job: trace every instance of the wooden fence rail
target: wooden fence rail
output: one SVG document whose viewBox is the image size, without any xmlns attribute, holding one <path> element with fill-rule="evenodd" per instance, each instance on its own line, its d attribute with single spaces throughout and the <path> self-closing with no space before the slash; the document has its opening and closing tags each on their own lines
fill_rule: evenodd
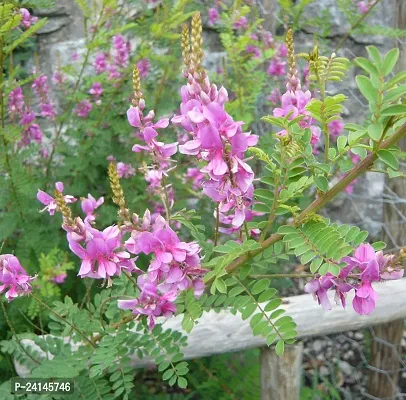
<svg viewBox="0 0 406 400">
<path fill-rule="evenodd" d="M 379 296 L 376 308 L 371 316 L 360 316 L 354 312 L 351 305 L 352 297 L 347 297 L 348 306 L 346 310 L 332 302 L 332 310 L 326 311 L 313 300 L 312 296 L 307 294 L 285 298 L 282 306 L 298 325 L 297 329 L 299 338 L 329 334 L 359 329 L 400 319 L 406 319 L 406 279 L 395 281 L 390 281 L 374 284 Z M 211 311 L 203 314 L 198 323 L 188 336 L 188 345 L 182 350 L 186 359 L 194 359 L 221 353 L 233 352 L 245 349 L 265 346 L 265 338 L 258 336 L 253 336 L 248 320 L 243 321 L 239 314 L 233 315 L 229 310 L 223 310 L 218 313 Z M 286 388 L 293 395 L 289 397 L 270 394 L 266 387 L 270 385 L 269 371 L 273 371 L 270 362 L 273 357 L 269 354 L 263 353 L 261 357 L 261 364 L 268 367 L 262 369 L 263 375 L 261 379 L 263 391 L 263 399 L 272 399 L 297 400 L 298 390 Z M 289 383 L 296 382 L 297 387 L 300 383 L 300 368 L 291 368 L 285 372 L 283 381 Z M 163 325 L 164 329 L 170 329 L 183 332 L 181 327 L 182 315 L 168 319 Z M 153 365 L 153 359 L 147 358 L 140 359 L 133 355 L 132 365 L 137 368 Z M 16 362 L 17 373 L 21 376 L 28 376 L 28 371 Z M 25 339 L 21 342 L 34 348 L 41 353 L 41 349 L 30 340 Z M 293 351 L 295 360 L 301 360 L 301 345 Z M 285 361 L 293 356 L 291 352 L 287 352 Z M 272 386 L 278 385 L 273 379 Z M 280 388 L 285 384 L 279 382 Z M 283 359 L 279 365 L 284 365 Z M 288 361 L 287 365 L 293 364 Z"/>
</svg>

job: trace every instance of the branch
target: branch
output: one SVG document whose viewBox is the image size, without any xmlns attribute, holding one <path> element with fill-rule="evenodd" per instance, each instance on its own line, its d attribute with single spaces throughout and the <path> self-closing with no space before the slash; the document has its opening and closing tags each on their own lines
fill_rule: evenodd
<svg viewBox="0 0 406 400">
<path fill-rule="evenodd" d="M 332 199 L 341 192 L 352 182 L 369 168 L 377 159 L 377 155 L 376 151 L 369 155 L 344 176 L 341 180 L 322 196 L 315 200 L 304 210 L 300 214 L 296 219 L 292 226 L 299 226 L 307 216 L 318 211 L 328 203 Z M 268 239 L 260 243 L 261 247 L 255 250 L 250 251 L 236 259 L 225 268 L 225 271 L 229 274 L 240 268 L 249 260 L 253 258 L 275 243 L 281 240 L 283 236 L 277 233 L 273 233 Z M 385 149 L 390 147 L 400 140 L 404 136 L 406 135 L 406 124 L 403 124 L 383 143 L 380 149 Z M 213 278 L 206 283 L 209 284 L 213 281 Z"/>
</svg>

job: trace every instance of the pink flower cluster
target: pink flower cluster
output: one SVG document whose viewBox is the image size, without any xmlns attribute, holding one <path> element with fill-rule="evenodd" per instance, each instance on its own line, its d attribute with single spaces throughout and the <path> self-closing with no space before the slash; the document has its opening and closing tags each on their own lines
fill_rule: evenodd
<svg viewBox="0 0 406 400">
<path fill-rule="evenodd" d="M 76 105 L 73 111 L 78 117 L 83 118 L 87 118 L 93 107 L 91 102 L 90 101 L 86 99 L 87 100 L 82 100 L 80 103 L 76 104 Z"/>
<path fill-rule="evenodd" d="M 41 111 L 41 116 L 45 118 L 54 119 L 56 114 L 56 112 L 49 98 L 49 94 L 48 77 L 45 75 L 41 75 L 35 79 L 32 85 L 33 92 L 39 99 L 40 97 L 40 102 L 39 106 Z"/>
<path fill-rule="evenodd" d="M 208 22 L 209 26 L 211 26 L 215 25 L 217 21 L 218 21 L 220 16 L 217 8 L 216 7 L 212 7 L 208 9 Z"/>
<path fill-rule="evenodd" d="M 315 298 L 324 309 L 331 310 L 331 305 L 328 296 L 328 289 L 335 289 L 335 299 L 337 304 L 341 304 L 345 309 L 346 303 L 346 294 L 354 288 L 355 294 L 352 304 L 355 311 L 360 315 L 369 314 L 374 310 L 378 296 L 370 283 L 382 280 L 393 280 L 402 278 L 404 273 L 403 267 L 395 268 L 390 264 L 394 256 L 385 256 L 382 251 L 376 252 L 370 244 L 361 244 L 356 250 L 353 257 L 345 257 L 340 261 L 346 263 L 346 266 L 342 269 L 337 277 L 329 273 L 324 276 L 319 277 L 306 284 L 305 291 L 313 294 Z"/>
<path fill-rule="evenodd" d="M 118 162 L 116 166 L 119 178 L 123 178 L 127 179 L 135 175 L 135 170 L 132 166 L 131 164 L 126 164 L 122 162 Z"/>
<path fill-rule="evenodd" d="M 147 151 L 153 156 L 154 162 L 158 165 L 162 163 L 166 164 L 170 161 L 170 157 L 177 152 L 177 142 L 168 144 L 158 141 L 156 139 L 158 135 L 157 129 L 165 129 L 169 124 L 169 119 L 166 118 L 159 120 L 155 123 L 153 122 L 155 114 L 153 110 L 149 111 L 147 115 L 144 116 L 145 102 L 142 98 L 137 107 L 131 106 L 127 112 L 127 115 L 130 125 L 138 129 L 139 135 L 145 143 L 145 145 L 134 145 L 132 149 L 135 152 Z"/>
<path fill-rule="evenodd" d="M 246 213 L 252 203 L 253 184 L 254 174 L 245 157 L 248 147 L 256 145 L 258 141 L 258 137 L 242 130 L 243 122 L 235 122 L 225 109 L 225 104 L 228 100 L 228 94 L 224 86 L 218 90 L 216 86 L 210 83 L 207 75 L 200 84 L 194 76 L 188 73 L 188 84 L 181 89 L 182 102 L 180 108 L 181 114 L 172 118 L 173 123 L 180 126 L 192 135 L 192 139 L 178 147 L 181 153 L 194 156 L 198 159 L 207 161 L 207 165 L 200 171 L 208 174 L 208 180 L 203 184 L 205 194 L 219 204 L 220 213 L 231 217 L 230 221 L 233 228 L 240 228 L 246 219 Z"/>
<path fill-rule="evenodd" d="M 286 61 L 283 60 L 286 59 L 287 53 L 287 48 L 285 44 L 286 43 L 280 43 L 282 44 L 277 45 L 277 51 L 275 55 L 271 60 L 267 71 L 269 75 L 276 77 L 279 76 L 285 76 L 286 74 Z"/>
<path fill-rule="evenodd" d="M 125 39 L 123 35 L 119 34 L 120 35 L 115 35 L 113 38 L 113 45 L 114 61 L 117 66 L 123 68 L 127 66 L 128 64 L 129 58 L 129 54 L 131 50 L 130 42 Z"/>
<path fill-rule="evenodd" d="M 101 83 L 99 82 L 95 82 L 89 90 L 88 93 L 93 96 L 93 97 L 96 101 L 101 97 L 103 93 L 103 89 Z"/>
<path fill-rule="evenodd" d="M 83 222 L 80 218 L 76 218 L 74 228 L 64 227 L 67 232 L 67 237 L 71 251 L 79 257 L 82 261 L 78 275 L 83 278 L 88 277 L 96 279 L 106 279 L 110 282 L 112 276 L 120 276 L 122 269 L 130 273 L 138 270 L 135 265 L 136 258 L 131 258 L 130 254 L 122 249 L 121 243 L 123 234 L 117 226 L 110 226 L 101 231 L 94 228 L 87 221 Z"/>
<path fill-rule="evenodd" d="M 355 0 L 356 6 L 357 6 L 360 13 L 362 14 L 366 14 L 374 4 L 375 4 L 376 0 Z"/>
<path fill-rule="evenodd" d="M 119 307 L 123 309 L 132 309 L 134 314 L 143 314 L 148 316 L 150 329 L 154 327 L 156 317 L 161 315 L 168 316 L 177 310 L 173 303 L 182 290 L 193 289 L 196 297 L 200 297 L 204 289 L 203 276 L 206 272 L 200 265 L 199 253 L 201 248 L 195 242 L 187 243 L 181 241 L 162 216 L 158 216 L 151 224 L 151 215 L 147 209 L 141 222 L 136 216 L 134 223 L 140 227 L 132 231 L 131 236 L 125 243 L 126 249 L 133 254 L 153 254 L 153 260 L 149 266 L 146 274 L 140 276 L 137 283 L 141 291 L 140 297 L 133 300 L 119 300 Z"/>
<path fill-rule="evenodd" d="M 287 90 L 281 97 L 281 107 L 273 109 L 273 115 L 276 117 L 285 117 L 289 116 L 289 120 L 292 120 L 298 117 L 302 116 L 302 119 L 298 123 L 301 128 L 304 129 L 308 128 L 311 132 L 311 138 L 310 142 L 314 147 L 319 142 L 321 134 L 321 130 L 318 126 L 314 125 L 314 120 L 309 116 L 309 112 L 305 109 L 306 105 L 311 101 L 312 95 L 309 90 L 302 92 L 299 78 L 295 74 L 289 78 L 286 86 Z M 277 133 L 277 135 L 284 136 L 288 133 L 285 129 Z"/>
<path fill-rule="evenodd" d="M 19 124 L 23 127 L 22 138 L 19 143 L 19 147 L 24 147 L 30 145 L 33 141 L 38 143 L 42 143 L 42 132 L 39 125 L 34 122 L 36 118 L 35 114 L 32 109 L 26 106 L 24 100 L 24 96 L 21 87 L 17 87 L 9 93 L 8 102 L 8 110 L 10 117 L 12 121 L 19 119 Z"/>
<path fill-rule="evenodd" d="M 118 80 L 121 76 L 120 69 L 124 68 L 128 65 L 129 61 L 129 57 L 131 49 L 130 42 L 125 39 L 123 35 L 114 35 L 112 41 L 112 48 L 111 55 L 105 52 L 96 54 L 95 59 L 93 65 L 97 74 L 108 72 L 108 79 L 113 80 Z"/>
<path fill-rule="evenodd" d="M 151 66 L 149 60 L 145 58 L 143 58 L 137 62 L 137 67 L 141 78 L 145 78 L 148 76 L 150 69 Z"/>
<path fill-rule="evenodd" d="M 30 282 L 37 277 L 30 277 L 20 263 L 17 257 L 11 254 L 0 255 L 0 294 L 6 291 L 5 296 L 8 301 L 10 301 L 19 296 L 30 293 L 32 289 Z"/>
<path fill-rule="evenodd" d="M 21 25 L 25 28 L 28 29 L 38 21 L 38 17 L 31 16 L 30 12 L 25 8 L 20 8 L 20 10 L 19 11 L 22 17 L 21 21 Z"/>
</svg>

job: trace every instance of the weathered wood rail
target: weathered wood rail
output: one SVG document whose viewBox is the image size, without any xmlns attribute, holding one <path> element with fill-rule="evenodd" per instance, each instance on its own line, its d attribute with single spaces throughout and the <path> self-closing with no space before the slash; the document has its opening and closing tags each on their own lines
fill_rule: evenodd
<svg viewBox="0 0 406 400">
<path fill-rule="evenodd" d="M 359 329 L 400 319 L 406 319 L 406 278 L 398 281 L 390 281 L 373 284 L 379 296 L 376 308 L 371 316 L 360 316 L 353 311 L 351 304 L 352 296 L 347 297 L 348 306 L 345 310 L 333 303 L 332 310 L 326 311 L 313 300 L 312 296 L 307 294 L 285 298 L 282 306 L 288 315 L 292 316 L 297 324 L 298 338 L 309 337 Z M 249 320 L 243 321 L 239 314 L 233 315 L 229 310 L 223 310 L 218 313 L 212 311 L 204 313 L 199 322 L 188 336 L 188 345 L 182 350 L 186 359 L 194 359 L 221 353 L 233 352 L 246 349 L 265 346 L 265 338 L 253 335 L 249 324 Z M 301 363 L 301 344 L 287 351 L 281 360 L 276 360 L 272 349 L 263 349 L 261 356 L 262 375 L 261 379 L 263 392 L 262 399 L 283 400 L 297 400 L 299 395 Z M 186 334 L 181 327 L 182 315 L 168 319 L 162 326 L 166 329 L 172 329 Z M 153 364 L 153 360 L 149 358 L 140 359 L 134 355 L 132 363 L 135 368 L 145 367 Z M 21 376 L 27 376 L 27 371 L 16 362 L 17 373 Z M 32 341 L 25 339 L 21 343 L 34 347 L 37 351 L 42 352 Z M 281 389 L 276 392 L 273 390 L 277 386 Z"/>
</svg>

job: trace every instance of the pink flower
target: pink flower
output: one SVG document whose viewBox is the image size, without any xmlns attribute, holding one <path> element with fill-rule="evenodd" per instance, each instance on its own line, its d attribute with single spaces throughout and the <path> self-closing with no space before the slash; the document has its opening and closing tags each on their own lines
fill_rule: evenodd
<svg viewBox="0 0 406 400">
<path fill-rule="evenodd" d="M 352 305 L 355 311 L 360 315 L 369 314 L 374 310 L 376 301 L 378 297 L 371 284 L 371 282 L 388 279 L 391 280 L 403 278 L 404 269 L 400 266 L 393 266 L 391 263 L 393 256 L 385 256 L 382 251 L 376 252 L 370 244 L 361 244 L 355 251 L 352 257 L 348 256 L 343 258 L 341 262 L 347 265 L 340 270 L 338 278 L 329 273 L 312 281 L 305 286 L 305 291 L 314 295 L 322 306 L 326 309 L 331 309 L 330 303 L 327 296 L 327 290 L 335 286 L 336 293 L 336 301 L 345 307 L 345 294 L 352 289 L 356 290 Z M 348 279 L 358 279 L 358 282 L 350 284 Z"/>
<path fill-rule="evenodd" d="M 94 215 L 94 211 L 104 203 L 104 197 L 100 197 L 97 201 L 91 194 L 88 194 L 88 198 L 82 200 L 81 205 L 82 210 L 86 215 L 85 222 L 87 221 L 91 222 L 95 220 L 96 216 Z"/>
<path fill-rule="evenodd" d="M 28 10 L 24 8 L 20 8 L 20 10 L 19 10 L 22 17 L 21 24 L 22 25 L 27 29 L 31 27 L 31 25 L 35 24 L 38 20 L 38 18 L 36 17 L 31 16 L 31 15 Z"/>
<path fill-rule="evenodd" d="M 92 105 L 89 100 L 84 100 L 82 101 L 76 105 L 73 111 L 77 116 L 81 118 L 85 118 L 88 116 L 92 109 Z"/>
<path fill-rule="evenodd" d="M 40 202 L 46 206 L 41 212 L 47 210 L 51 216 L 54 215 L 54 214 L 58 207 L 56 201 L 53 197 L 46 193 L 38 189 L 37 198 Z M 65 203 L 68 204 L 73 203 L 77 201 L 77 199 L 72 196 L 68 195 L 65 195 L 64 198 Z M 55 185 L 55 187 L 59 192 L 63 193 L 64 189 L 63 183 L 58 181 Z"/>
<path fill-rule="evenodd" d="M 252 54 L 254 58 L 260 58 L 261 56 L 261 50 L 256 46 L 252 45 L 248 45 L 245 50 L 248 54 Z"/>
<path fill-rule="evenodd" d="M 135 170 L 132 166 L 131 164 L 126 164 L 122 162 L 118 162 L 116 166 L 119 178 L 123 178 L 127 179 L 130 177 L 135 175 Z"/>
<path fill-rule="evenodd" d="M 150 329 L 154 328 L 156 322 L 156 318 L 160 316 L 169 317 L 176 311 L 176 307 L 173 302 L 174 302 L 177 296 L 175 292 L 169 292 L 165 294 L 160 294 L 155 283 L 148 280 L 147 276 L 143 275 L 138 278 L 138 285 L 141 291 L 141 293 L 137 299 L 127 300 L 118 300 L 118 307 L 121 309 L 127 309 L 132 310 L 132 313 L 136 315 L 140 314 L 148 316 L 148 324 Z"/>
<path fill-rule="evenodd" d="M 248 21 L 246 17 L 244 16 L 240 16 L 233 24 L 233 28 L 240 30 L 248 28 Z"/>
<path fill-rule="evenodd" d="M 114 59 L 115 64 L 120 67 L 124 67 L 127 66 L 129 58 L 129 53 L 131 49 L 130 44 L 128 41 L 126 41 L 123 35 L 119 34 L 120 35 L 113 36 Z"/>
<path fill-rule="evenodd" d="M 107 69 L 108 64 L 107 55 L 104 53 L 98 53 L 95 58 L 95 60 L 93 63 L 93 65 L 95 69 L 97 74 L 100 74 L 106 71 Z"/>
<path fill-rule="evenodd" d="M 120 78 L 121 76 L 121 74 L 118 69 L 116 65 L 110 65 L 107 67 L 108 73 L 109 71 L 108 79 L 111 80 L 116 80 Z"/>
<path fill-rule="evenodd" d="M 67 274 L 64 272 L 59 274 L 58 274 L 53 277 L 52 280 L 53 282 L 57 284 L 61 284 L 64 283 L 65 279 L 67 278 Z"/>
<path fill-rule="evenodd" d="M 341 304 L 345 308 L 346 304 L 345 297 L 347 292 L 354 288 L 339 277 L 336 277 L 330 273 L 328 273 L 324 276 L 317 278 L 306 284 L 304 288 L 305 292 L 313 294 L 313 295 L 318 302 L 324 309 L 329 310 L 331 309 L 331 305 L 328 296 L 327 292 L 329 288 L 335 287 L 335 299 L 337 304 Z"/>
<path fill-rule="evenodd" d="M 262 30 L 261 33 L 261 38 L 265 48 L 267 49 L 271 47 L 274 42 L 273 36 L 271 32 Z"/>
<path fill-rule="evenodd" d="M 344 125 L 342 121 L 343 120 L 337 119 L 332 121 L 328 124 L 328 126 L 329 132 L 331 136 L 336 137 L 340 135 L 343 131 Z"/>
<path fill-rule="evenodd" d="M 276 57 L 272 59 L 270 63 L 267 71 L 269 75 L 274 76 L 284 76 L 286 73 L 286 62 L 282 61 L 278 58 L 277 59 Z"/>
<path fill-rule="evenodd" d="M 287 47 L 285 43 L 282 43 L 278 45 L 277 56 L 283 58 L 287 56 L 288 52 L 288 51 Z"/>
<path fill-rule="evenodd" d="M 360 1 L 359 1 L 357 5 L 358 9 L 361 14 L 366 14 L 369 10 L 373 4 L 374 3 L 367 3 L 367 1 L 362 1 L 364 0 Z"/>
<path fill-rule="evenodd" d="M 360 287 L 356 289 L 355 294 L 352 305 L 354 309 L 358 314 L 363 315 L 368 315 L 374 310 L 376 301 L 379 297 L 372 287 L 370 281 L 364 281 Z"/>
<path fill-rule="evenodd" d="M 9 254 L 0 255 L 0 294 L 7 290 L 5 296 L 9 302 L 18 296 L 30 293 L 32 289 L 30 282 L 37 277 L 30 277 L 25 270 L 21 265 L 17 257 L 13 255 Z"/>
<path fill-rule="evenodd" d="M 89 90 L 88 93 L 92 95 L 93 96 L 97 99 L 98 98 L 103 94 L 103 90 L 102 86 L 100 82 L 95 82 Z"/>
<path fill-rule="evenodd" d="M 279 89 L 278 88 L 274 88 L 276 89 L 273 89 L 269 96 L 268 95 L 267 100 L 271 102 L 275 105 L 279 104 L 281 100 L 281 94 Z"/>
<path fill-rule="evenodd" d="M 67 79 L 64 73 L 60 71 L 57 71 L 53 74 L 52 81 L 55 85 L 62 85 Z"/>
<path fill-rule="evenodd" d="M 208 22 L 211 27 L 213 25 L 218 21 L 219 17 L 219 13 L 217 9 L 213 7 L 208 9 Z"/>
<path fill-rule="evenodd" d="M 24 105 L 24 96 L 21 87 L 16 87 L 16 88 L 12 90 L 9 94 L 8 103 L 8 112 L 13 115 L 14 114 L 19 114 L 23 113 Z"/>
<path fill-rule="evenodd" d="M 165 144 L 156 140 L 158 133 L 155 129 L 165 129 L 169 124 L 169 119 L 165 118 L 160 120 L 155 123 L 152 122 L 155 116 L 154 111 L 150 111 L 144 118 L 143 111 L 139 106 L 135 107 L 131 106 L 127 112 L 128 120 L 131 126 L 139 129 L 146 144 L 147 145 L 134 145 L 132 149 L 134 152 L 147 151 L 153 153 L 153 154 L 157 161 L 162 162 L 168 159 L 177 152 L 177 142 L 169 144 Z"/>
<path fill-rule="evenodd" d="M 48 81 L 48 77 L 45 75 L 41 75 L 35 79 L 31 87 L 36 95 L 41 97 L 42 96 L 47 96 L 49 91 Z"/>
<path fill-rule="evenodd" d="M 128 252 L 121 250 L 121 239 L 122 235 L 118 227 L 113 225 L 101 231 L 96 230 L 85 223 L 86 237 L 84 247 L 78 243 L 81 242 L 73 232 L 68 232 L 67 237 L 71 251 L 83 260 L 79 271 L 78 276 L 82 277 L 88 277 L 98 279 L 109 279 L 114 275 L 120 275 L 122 268 L 129 272 L 136 270 L 134 262 L 136 260 L 131 258 Z"/>
<path fill-rule="evenodd" d="M 148 76 L 150 69 L 150 63 L 148 59 L 145 58 L 138 61 L 137 66 L 141 78 L 145 78 Z"/>
<path fill-rule="evenodd" d="M 207 76 L 201 86 L 192 76 L 188 75 L 188 85 L 181 88 L 182 102 L 180 109 L 181 113 L 172 118 L 173 123 L 181 126 L 192 135 L 191 139 L 179 147 L 179 151 L 184 154 L 191 155 L 208 163 L 200 171 L 208 174 L 209 180 L 204 183 L 204 193 L 214 201 L 219 203 L 220 211 L 233 217 L 229 220 L 234 228 L 240 227 L 244 221 L 246 207 L 250 205 L 253 194 L 252 185 L 254 175 L 252 170 L 244 158 L 245 153 L 250 146 L 254 146 L 258 142 L 258 137 L 242 130 L 243 122 L 235 122 L 225 109 L 225 104 L 228 100 L 228 94 L 225 88 L 217 89 L 216 85 L 211 85 Z"/>
<path fill-rule="evenodd" d="M 41 103 L 40 106 L 41 112 L 41 116 L 45 118 L 47 118 L 54 119 L 56 112 L 53 105 L 50 103 Z"/>
</svg>

